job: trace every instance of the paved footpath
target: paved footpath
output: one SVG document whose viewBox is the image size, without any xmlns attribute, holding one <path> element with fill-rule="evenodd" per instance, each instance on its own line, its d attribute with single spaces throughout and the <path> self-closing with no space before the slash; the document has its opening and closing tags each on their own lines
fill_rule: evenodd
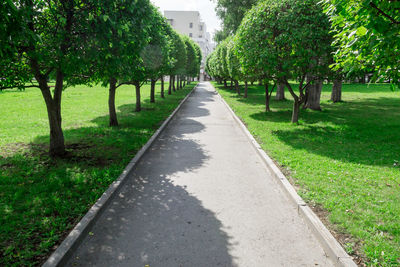
<svg viewBox="0 0 400 267">
<path fill-rule="evenodd" d="M 140 162 L 137 168 L 107 209 L 101 216 L 68 263 L 69 266 L 175 266 L 247 266 L 251 267 L 266 266 L 333 266 L 320 245 L 281 188 L 268 171 L 245 135 L 236 123 L 210 83 L 201 83 Z"/>
</svg>

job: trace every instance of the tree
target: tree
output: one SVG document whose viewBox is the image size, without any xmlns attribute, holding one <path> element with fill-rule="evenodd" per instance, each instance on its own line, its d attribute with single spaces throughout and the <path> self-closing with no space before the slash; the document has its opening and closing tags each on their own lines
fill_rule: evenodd
<svg viewBox="0 0 400 267">
<path fill-rule="evenodd" d="M 194 43 L 195 48 L 196 52 L 197 62 L 195 73 L 198 74 L 192 78 L 194 78 L 199 76 L 201 66 L 203 59 L 202 51 L 201 50 L 200 46 L 196 43 Z"/>
<path fill-rule="evenodd" d="M 239 81 L 244 80 L 246 84 L 245 87 L 245 97 L 247 97 L 247 79 L 243 73 L 242 70 L 239 59 L 238 58 L 236 53 L 237 53 L 235 45 L 234 37 L 228 37 L 226 41 L 227 49 L 226 57 L 227 67 L 229 74 L 230 77 L 234 80 L 237 93 L 240 95 L 240 92 Z"/>
<path fill-rule="evenodd" d="M 166 22 L 165 19 L 155 7 L 153 7 L 153 12 L 152 19 L 150 25 L 151 29 L 150 37 L 150 41 L 146 47 L 143 50 L 141 54 L 146 73 L 146 77 L 151 80 L 151 87 L 150 102 L 153 103 L 155 102 L 155 86 L 156 82 L 161 75 L 165 68 L 169 59 L 169 53 L 168 38 L 164 31 Z"/>
<path fill-rule="evenodd" d="M 400 89 L 400 59 L 399 55 L 400 51 L 400 14 L 399 10 L 400 6 L 400 1 L 389 1 L 367 0 L 360 1 L 354 0 L 324 0 L 325 6 L 324 10 L 329 16 L 333 24 L 333 28 L 336 32 L 334 44 L 337 49 L 335 56 L 336 63 L 335 69 L 343 68 L 344 71 L 350 74 L 358 69 L 373 65 L 375 69 L 375 74 L 371 81 L 392 80 L 392 89 L 397 85 Z"/>
<path fill-rule="evenodd" d="M 182 76 L 184 76 L 186 72 L 187 56 L 187 52 L 185 43 L 184 39 L 186 36 L 179 34 L 180 43 L 182 47 L 183 48 L 179 50 L 179 56 L 176 58 L 178 59 L 177 64 L 176 74 L 177 80 L 177 89 L 181 89 L 181 84 Z"/>
<path fill-rule="evenodd" d="M 175 91 L 175 76 L 184 73 L 186 62 L 186 51 L 184 42 L 180 35 L 175 31 L 171 29 L 171 31 L 167 33 L 170 36 L 171 40 L 171 56 L 173 59 L 173 63 L 170 67 L 168 73 L 170 76 L 170 83 L 168 91 L 169 96 L 172 92 L 172 90 Z"/>
<path fill-rule="evenodd" d="M 239 26 L 247 10 L 251 9 L 259 0 L 216 0 L 216 11 L 217 15 L 222 21 L 222 30 L 218 31 L 215 36 L 215 40 L 219 43 L 235 33 Z"/>
<path fill-rule="evenodd" d="M 327 66 L 324 60 L 320 60 L 330 48 L 331 37 L 329 33 L 330 25 L 328 18 L 322 11 L 322 7 L 314 0 L 299 1 L 295 0 L 265 0 L 254 7 L 247 13 L 238 31 L 238 45 L 240 60 L 245 72 L 259 73 L 265 79 L 272 79 L 277 83 L 284 83 L 294 100 L 292 122 L 298 122 L 300 105 L 306 101 L 306 88 L 312 80 L 320 79 Z M 288 80 L 298 79 L 300 82 L 297 95 Z M 306 77 L 312 77 L 309 81 L 305 83 Z"/>
<path fill-rule="evenodd" d="M 99 8 L 99 12 L 106 15 L 93 19 L 91 36 L 97 36 L 91 40 L 90 46 L 91 50 L 85 57 L 88 65 L 92 66 L 90 70 L 94 73 L 86 74 L 96 83 L 100 82 L 105 86 L 109 85 L 109 97 L 108 101 L 109 111 L 109 126 L 118 126 L 118 121 L 115 106 L 115 101 L 116 89 L 123 84 L 128 84 L 135 69 L 131 68 L 134 64 L 140 61 L 141 52 L 150 40 L 150 32 L 149 27 L 154 15 L 152 7 L 148 0 L 139 0 L 137 1 L 112 1 L 104 2 Z"/>
<path fill-rule="evenodd" d="M 226 58 L 227 52 L 227 40 L 225 39 L 224 41 L 220 42 L 216 51 L 217 54 L 218 70 L 220 74 L 220 76 L 224 78 L 224 86 L 227 87 L 227 85 L 226 80 L 231 78 L 229 74 L 228 66 Z"/>
<path fill-rule="evenodd" d="M 9 75 L 16 79 L 15 83 L 22 86 L 27 78 L 35 77 L 35 82 L 31 85 L 40 89 L 46 105 L 50 129 L 50 147 L 49 152 L 51 156 L 64 156 L 66 153 L 62 128 L 61 106 L 62 92 L 66 88 L 65 83 L 72 84 L 79 80 L 82 73 L 86 73 L 88 66 L 81 61 L 81 56 L 87 52 L 87 46 L 85 45 L 90 37 L 85 33 L 91 26 L 90 18 L 101 15 L 97 12 L 100 5 L 97 1 L 70 1 L 66 2 L 54 1 L 7 1 L 1 5 L 7 14 L 4 23 L 1 27 L 6 29 L 6 33 L 1 33 L 0 37 L 2 64 L 16 64 L 16 68 Z M 55 82 L 54 90 L 50 90 L 49 79 L 54 78 Z M 27 70 L 29 74 L 20 73 Z"/>
</svg>

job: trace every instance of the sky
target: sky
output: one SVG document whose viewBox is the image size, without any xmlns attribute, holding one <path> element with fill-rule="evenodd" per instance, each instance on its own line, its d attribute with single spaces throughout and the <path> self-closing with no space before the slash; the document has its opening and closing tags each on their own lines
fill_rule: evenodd
<svg viewBox="0 0 400 267">
<path fill-rule="evenodd" d="M 211 0 L 150 0 L 158 7 L 159 7 L 162 13 L 166 10 L 185 11 L 199 11 L 202 19 L 207 26 L 207 30 L 213 37 L 215 30 L 221 29 L 220 25 L 220 21 L 216 14 L 215 9 L 216 4 Z"/>
</svg>

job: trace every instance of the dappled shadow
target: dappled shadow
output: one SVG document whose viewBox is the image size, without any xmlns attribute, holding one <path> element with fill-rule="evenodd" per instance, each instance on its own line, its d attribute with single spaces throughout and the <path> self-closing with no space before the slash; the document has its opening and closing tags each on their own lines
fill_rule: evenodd
<svg viewBox="0 0 400 267">
<path fill-rule="evenodd" d="M 345 162 L 351 162 L 368 165 L 372 165 L 393 166 L 394 160 L 399 160 L 398 155 L 400 155 L 400 137 L 398 134 L 400 130 L 400 99 L 383 97 L 375 99 L 365 99 L 344 103 L 334 104 L 323 104 L 323 112 L 302 110 L 300 116 L 300 125 L 293 125 L 293 128 L 289 130 L 281 130 L 273 131 L 272 134 L 276 136 L 282 141 L 296 149 L 304 149 L 309 152 L 321 155 Z M 251 114 L 250 117 L 259 121 L 268 121 L 282 123 L 290 123 L 291 114 L 291 110 L 281 110 L 270 113 L 260 112 Z M 373 119 L 366 119 L 365 111 L 368 113 L 368 117 Z M 391 153 L 381 153 L 381 151 L 391 151 Z"/>
<path fill-rule="evenodd" d="M 202 131 L 206 128 L 202 123 L 195 121 L 191 117 L 205 116 L 208 114 L 201 106 L 205 104 L 200 101 L 184 104 L 178 114 L 140 162 L 124 186 L 98 221 L 91 231 L 94 235 L 88 235 L 67 266 L 186 266 L 235 266 L 233 258 L 229 253 L 231 239 L 224 230 L 222 225 L 213 212 L 205 208 L 199 200 L 188 192 L 184 186 L 179 185 L 177 180 L 195 179 L 194 173 L 199 168 L 207 164 L 209 157 L 201 145 L 194 140 L 183 138 L 187 135 Z"/>
<path fill-rule="evenodd" d="M 220 222 L 211 211 L 206 209 L 198 199 L 187 192 L 184 187 L 177 185 L 170 179 L 171 175 L 179 175 L 185 178 L 185 173 L 189 174 L 206 163 L 208 156 L 197 143 L 191 140 L 182 140 L 172 137 L 163 137 L 152 149 L 141 162 L 127 183 L 92 230 L 93 234 L 86 239 L 70 262 L 69 266 L 86 266 L 90 265 L 101 266 L 143 266 L 147 263 L 151 266 L 200 266 L 206 263 L 210 266 L 233 266 L 232 258 L 229 254 L 229 237 L 224 231 Z M 187 179 L 194 178 L 189 175 Z"/>
</svg>

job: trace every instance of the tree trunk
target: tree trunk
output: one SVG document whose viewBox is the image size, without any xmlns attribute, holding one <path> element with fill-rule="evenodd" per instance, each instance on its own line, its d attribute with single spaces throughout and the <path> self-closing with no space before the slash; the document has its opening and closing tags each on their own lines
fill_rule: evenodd
<svg viewBox="0 0 400 267">
<path fill-rule="evenodd" d="M 176 76 L 174 75 L 172 79 L 172 87 L 174 93 L 176 91 L 175 82 Z"/>
<path fill-rule="evenodd" d="M 108 101 L 109 111 L 109 126 L 113 127 L 114 126 L 118 126 L 118 122 L 115 105 L 116 86 L 117 81 L 115 78 L 111 78 L 110 80 L 109 89 L 109 97 Z"/>
<path fill-rule="evenodd" d="M 278 83 L 277 86 L 277 90 L 275 99 L 278 100 L 285 100 L 284 89 L 285 89 L 285 85 L 282 83 Z"/>
<path fill-rule="evenodd" d="M 263 85 L 262 80 L 259 80 L 258 83 L 259 86 L 262 86 Z"/>
<path fill-rule="evenodd" d="M 299 113 L 300 107 L 300 103 L 298 98 L 294 100 L 292 116 L 292 118 L 291 122 L 294 123 L 298 123 Z"/>
<path fill-rule="evenodd" d="M 298 122 L 299 114 L 299 110 L 301 102 L 301 99 L 294 93 L 293 89 L 287 80 L 285 82 L 286 87 L 287 87 L 289 92 L 292 96 L 294 100 L 293 107 L 292 115 L 292 119 L 291 121 L 292 123 L 296 123 Z M 301 95 L 302 95 L 302 91 L 303 90 L 299 89 Z"/>
<path fill-rule="evenodd" d="M 246 79 L 245 83 L 244 98 L 247 98 L 248 96 L 248 83 Z"/>
<path fill-rule="evenodd" d="M 41 77 L 41 75 L 35 75 L 36 79 L 39 83 L 40 88 L 45 101 L 48 115 L 50 130 L 50 146 L 49 153 L 51 157 L 61 157 L 65 156 L 66 152 L 65 148 L 64 137 L 62 129 L 61 106 L 61 100 L 63 84 L 63 75 L 61 71 L 57 71 L 56 82 L 54 93 L 54 97 L 52 97 L 50 89 L 45 78 Z"/>
<path fill-rule="evenodd" d="M 222 81 L 224 82 L 224 87 L 227 88 L 228 86 L 227 85 L 227 81 L 226 80 Z"/>
<path fill-rule="evenodd" d="M 170 74 L 169 80 L 168 95 L 171 95 L 172 93 L 173 76 L 171 75 Z"/>
<path fill-rule="evenodd" d="M 240 95 L 240 90 L 239 83 L 236 79 L 235 82 L 235 87 L 238 95 Z"/>
<path fill-rule="evenodd" d="M 265 95 L 266 93 L 265 102 L 265 108 L 266 112 L 270 112 L 271 111 L 270 108 L 270 101 L 269 86 L 268 82 L 266 82 L 265 85 Z"/>
<path fill-rule="evenodd" d="M 164 89 L 164 76 L 161 76 L 160 81 L 161 79 L 161 98 L 165 98 Z"/>
<path fill-rule="evenodd" d="M 135 87 L 136 91 L 135 89 L 136 95 L 136 105 L 135 112 L 140 112 L 141 110 L 141 101 L 140 86 L 140 82 L 135 82 Z"/>
<path fill-rule="evenodd" d="M 234 87 L 233 86 L 233 80 L 231 78 L 230 83 L 230 88 L 232 91 Z"/>
<path fill-rule="evenodd" d="M 155 89 L 156 81 L 155 79 L 151 79 L 151 88 L 150 101 L 151 103 L 155 103 Z"/>
<path fill-rule="evenodd" d="M 306 100 L 304 104 L 304 109 L 309 108 L 313 110 L 316 110 L 321 111 L 320 103 L 320 99 L 322 90 L 323 83 L 321 80 L 317 80 L 308 86 L 306 95 Z"/>
<path fill-rule="evenodd" d="M 335 79 L 333 82 L 331 97 L 331 101 L 335 103 L 337 102 L 341 102 L 342 101 L 341 97 L 342 93 L 342 80 L 340 79 Z"/>
<path fill-rule="evenodd" d="M 254 84 L 254 81 L 253 80 L 250 82 L 251 86 L 255 85 Z"/>
</svg>

